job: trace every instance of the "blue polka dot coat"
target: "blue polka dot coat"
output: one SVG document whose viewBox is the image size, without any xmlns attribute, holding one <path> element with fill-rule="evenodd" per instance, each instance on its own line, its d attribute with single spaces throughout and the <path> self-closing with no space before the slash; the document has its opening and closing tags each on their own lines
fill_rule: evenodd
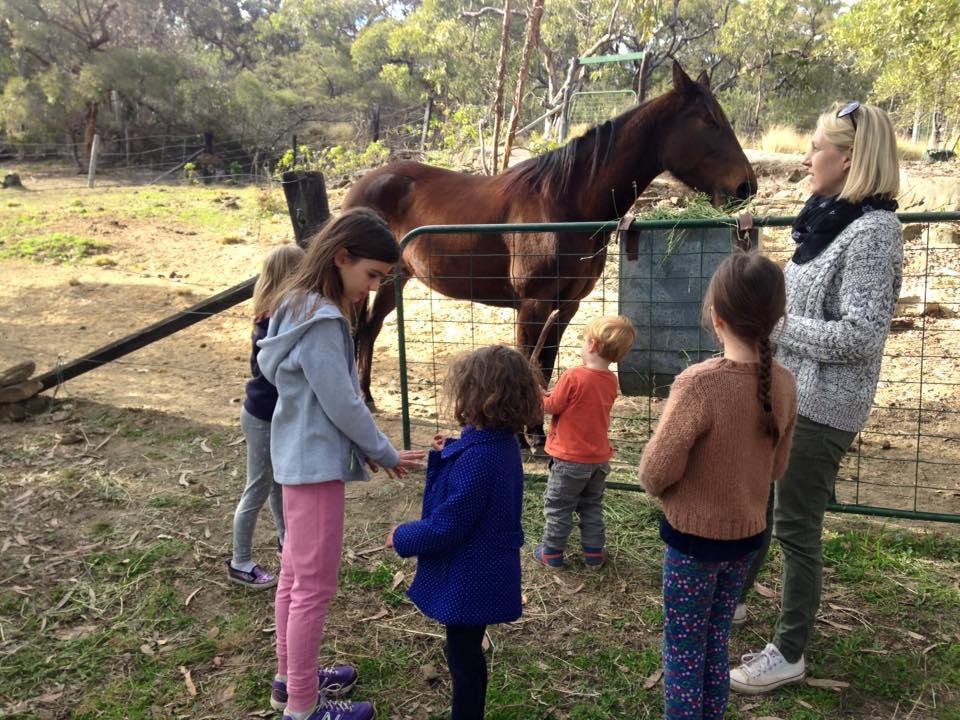
<svg viewBox="0 0 960 720">
<path fill-rule="evenodd" d="M 424 614 L 446 625 L 459 624 L 481 625 L 513 621 L 521 616 L 520 551 L 524 538 L 521 523 L 523 472 L 518 443 L 514 434 L 506 429 L 477 429 L 466 426 L 459 440 L 448 440 L 442 450 L 429 452 L 421 519 L 400 525 L 395 530 L 393 540 L 395 550 L 402 557 L 417 556 L 416 574 L 407 594 Z"/>
</svg>

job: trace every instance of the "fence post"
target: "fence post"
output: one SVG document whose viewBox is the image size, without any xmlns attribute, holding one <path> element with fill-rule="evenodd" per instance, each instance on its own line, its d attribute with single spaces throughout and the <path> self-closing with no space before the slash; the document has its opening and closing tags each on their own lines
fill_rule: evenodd
<svg viewBox="0 0 960 720">
<path fill-rule="evenodd" d="M 297 244 L 304 248 L 309 237 L 331 216 L 322 172 L 314 171 L 287 171 L 282 174 L 282 184 Z"/>
<path fill-rule="evenodd" d="M 94 134 L 89 161 L 88 178 L 87 183 L 89 188 L 94 188 L 94 179 L 96 171 L 97 159 L 99 150 L 100 136 L 99 134 Z"/>
<path fill-rule="evenodd" d="M 292 133 L 291 140 L 292 156 L 292 160 L 290 166 L 292 168 L 296 167 L 297 161 L 297 135 Z"/>
</svg>

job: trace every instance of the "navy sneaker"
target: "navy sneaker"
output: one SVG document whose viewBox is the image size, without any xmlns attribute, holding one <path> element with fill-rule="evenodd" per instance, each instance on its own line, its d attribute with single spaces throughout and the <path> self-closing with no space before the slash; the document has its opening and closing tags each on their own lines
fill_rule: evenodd
<svg viewBox="0 0 960 720">
<path fill-rule="evenodd" d="M 583 546 L 583 558 L 585 565 L 592 567 L 599 567 L 605 564 L 606 560 L 606 555 L 604 549 L 601 547 L 591 547 Z"/>
<path fill-rule="evenodd" d="M 543 565 L 554 568 L 564 567 L 563 550 L 557 550 L 547 547 L 544 543 L 539 543 L 534 547 L 533 554 L 534 558 Z"/>
<path fill-rule="evenodd" d="M 355 668 L 350 665 L 334 665 L 318 668 L 319 694 L 320 699 L 341 697 L 349 692 L 357 682 L 358 674 Z M 289 700 L 285 681 L 273 680 L 270 703 L 273 710 L 284 711 Z M 347 715 L 343 717 L 352 720 L 352 716 Z M 333 714 L 330 718 L 336 718 Z"/>
<path fill-rule="evenodd" d="M 375 714 L 373 706 L 368 702 L 328 701 L 324 701 L 317 705 L 315 709 L 307 716 L 306 720 L 371 720 Z M 293 720 L 291 716 L 284 713 L 283 720 Z"/>
</svg>

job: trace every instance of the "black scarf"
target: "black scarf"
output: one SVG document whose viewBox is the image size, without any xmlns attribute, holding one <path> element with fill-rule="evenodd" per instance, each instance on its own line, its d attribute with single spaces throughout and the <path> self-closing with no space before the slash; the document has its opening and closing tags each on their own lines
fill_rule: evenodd
<svg viewBox="0 0 960 720">
<path fill-rule="evenodd" d="M 886 210 L 895 211 L 899 205 L 896 201 L 878 196 L 867 197 L 858 203 L 853 203 L 839 199 L 835 196 L 826 197 L 812 194 L 792 224 L 792 238 L 797 244 L 792 260 L 796 264 L 803 264 L 815 258 L 851 223 L 860 217 L 866 212 L 874 210 Z"/>
</svg>

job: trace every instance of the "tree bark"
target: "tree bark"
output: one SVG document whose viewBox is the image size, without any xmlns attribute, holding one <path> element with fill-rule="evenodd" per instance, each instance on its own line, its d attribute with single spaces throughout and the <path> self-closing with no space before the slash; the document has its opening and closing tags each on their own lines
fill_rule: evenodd
<svg viewBox="0 0 960 720">
<path fill-rule="evenodd" d="M 530 55 L 539 35 L 539 28 L 544 6 L 544 0 L 533 0 L 533 5 L 527 22 L 526 35 L 521 57 L 518 81 L 514 96 L 507 136 L 504 147 L 503 160 L 503 169 L 508 168 L 511 150 L 519 119 L 520 108 L 522 101 L 525 82 L 529 64 Z"/>
<path fill-rule="evenodd" d="M 496 87 L 494 103 L 492 108 L 493 122 L 492 161 L 492 174 L 496 175 L 498 168 L 498 149 L 503 111 L 503 94 L 506 71 L 506 62 L 509 45 L 509 25 L 511 17 L 511 0 L 504 0 L 503 19 L 501 29 L 500 48 L 496 74 Z"/>
</svg>

